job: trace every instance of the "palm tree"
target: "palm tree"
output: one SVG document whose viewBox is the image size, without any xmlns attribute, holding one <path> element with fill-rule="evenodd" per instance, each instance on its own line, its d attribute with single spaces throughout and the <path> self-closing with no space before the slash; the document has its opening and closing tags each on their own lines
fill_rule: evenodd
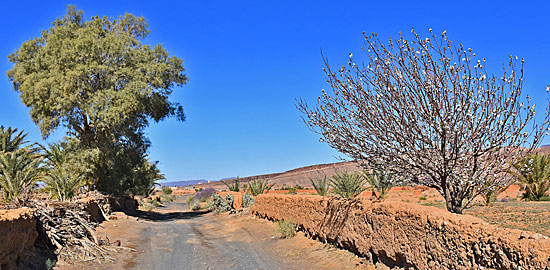
<svg viewBox="0 0 550 270">
<path fill-rule="evenodd" d="M 40 167 L 42 159 L 39 155 L 33 153 L 29 150 L 24 148 L 9 152 L 0 152 L 0 185 L 2 188 L 2 194 L 4 199 L 10 201 L 17 202 L 21 196 L 31 191 L 36 182 L 42 180 L 43 171 Z"/>
<path fill-rule="evenodd" d="M 366 182 L 362 174 L 356 172 L 350 173 L 345 172 L 343 173 L 338 173 L 330 179 L 330 185 L 332 188 L 332 193 L 339 195 L 345 198 L 354 198 L 367 189 L 365 186 Z"/>
<path fill-rule="evenodd" d="M 377 196 L 378 199 L 382 199 L 386 197 L 390 189 L 394 186 L 397 181 L 397 178 L 390 174 L 385 172 L 378 172 L 374 171 L 372 174 L 364 173 L 365 178 L 370 185 L 374 196 Z M 379 193 L 379 196 L 376 195 L 375 191 Z"/>
<path fill-rule="evenodd" d="M 312 185 L 316 191 L 318 195 L 325 196 L 327 195 L 329 186 L 327 182 L 327 178 L 326 175 L 322 175 L 324 176 L 318 176 L 314 178 L 310 179 L 310 181 Z"/>
<path fill-rule="evenodd" d="M 515 171 L 514 175 L 521 184 L 525 192 L 523 196 L 525 199 L 537 201 L 544 197 L 550 188 L 550 155 L 543 155 L 536 153 L 535 155 L 528 156 L 513 164 Z"/>
<path fill-rule="evenodd" d="M 257 179 L 248 183 L 248 190 L 253 196 L 257 196 L 261 194 L 266 193 L 275 185 L 273 184 L 269 185 L 267 180 Z"/>
<path fill-rule="evenodd" d="M 25 140 L 28 133 L 24 133 L 23 131 L 17 132 L 17 128 L 10 128 L 12 127 L 5 128 L 4 126 L 0 126 L 0 152 L 10 152 L 15 151 L 19 149 L 25 148 L 34 153 L 40 150 L 35 143 L 28 145 L 29 141 Z"/>
<path fill-rule="evenodd" d="M 59 169 L 52 170 L 44 177 L 43 182 L 47 185 L 44 187 L 44 191 L 50 194 L 54 200 L 55 199 L 69 201 L 77 194 L 79 189 L 85 185 L 85 183 L 83 175 L 74 172 L 66 169 L 61 168 Z"/>
</svg>

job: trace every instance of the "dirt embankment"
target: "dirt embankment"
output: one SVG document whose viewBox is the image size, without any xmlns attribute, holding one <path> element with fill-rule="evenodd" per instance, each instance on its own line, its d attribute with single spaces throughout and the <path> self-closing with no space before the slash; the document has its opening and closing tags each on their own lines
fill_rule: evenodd
<svg viewBox="0 0 550 270">
<path fill-rule="evenodd" d="M 529 235 L 519 230 L 505 229 L 490 225 L 480 219 L 466 215 L 456 215 L 437 208 L 405 203 L 393 202 L 372 203 L 367 200 L 350 200 L 309 195 L 287 195 L 265 194 L 256 197 L 251 211 L 258 216 L 274 220 L 290 220 L 297 224 L 299 228 L 312 237 L 333 243 L 367 257 L 375 263 L 382 263 L 390 267 L 413 267 L 417 269 L 479 269 L 483 267 L 494 269 L 548 269 L 550 256 L 550 240 L 537 236 Z"/>
<path fill-rule="evenodd" d="M 0 210 L 0 269 L 4 270 L 8 269 L 16 269 L 17 266 L 25 261 L 29 254 L 32 254 L 34 243 L 38 235 L 36 228 L 36 222 L 31 209 L 23 208 L 22 209 L 4 210 Z"/>
</svg>

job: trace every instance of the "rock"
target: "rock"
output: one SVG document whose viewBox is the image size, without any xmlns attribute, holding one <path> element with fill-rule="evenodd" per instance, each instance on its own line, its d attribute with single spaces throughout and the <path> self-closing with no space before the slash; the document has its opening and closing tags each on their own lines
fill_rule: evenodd
<svg viewBox="0 0 550 270">
<path fill-rule="evenodd" d="M 519 239 L 529 239 L 530 237 L 529 233 L 525 232 L 522 232 L 520 235 Z"/>
</svg>

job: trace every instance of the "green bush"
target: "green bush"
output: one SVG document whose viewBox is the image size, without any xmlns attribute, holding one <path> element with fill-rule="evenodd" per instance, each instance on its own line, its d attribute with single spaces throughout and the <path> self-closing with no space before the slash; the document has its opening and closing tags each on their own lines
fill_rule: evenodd
<svg viewBox="0 0 550 270">
<path fill-rule="evenodd" d="M 159 207 L 160 205 L 160 203 L 156 200 L 152 200 L 152 203 L 153 207 Z"/>
<path fill-rule="evenodd" d="M 346 172 L 342 173 L 338 173 L 330 179 L 330 185 L 332 189 L 332 193 L 340 196 L 346 198 L 354 198 L 364 191 L 366 190 L 365 183 L 366 185 L 366 181 L 361 173 L 353 172 L 355 173 L 349 173 Z"/>
<path fill-rule="evenodd" d="M 175 197 L 173 195 L 169 194 L 164 194 L 164 193 L 160 195 L 160 198 L 161 202 L 171 202 L 175 200 Z"/>
<path fill-rule="evenodd" d="M 53 260 L 49 258 L 45 261 L 45 266 L 46 270 L 53 270 L 56 265 L 57 262 L 54 258 Z"/>
<path fill-rule="evenodd" d="M 394 178 L 391 174 L 379 172 L 374 172 L 371 174 L 365 174 L 367 182 L 369 183 L 373 192 L 378 192 L 378 199 L 382 199 L 386 197 L 391 187 L 395 186 L 398 178 Z"/>
<path fill-rule="evenodd" d="M 142 205 L 142 209 L 145 211 L 151 211 L 154 207 L 152 203 L 145 203 Z"/>
<path fill-rule="evenodd" d="M 248 183 L 248 190 L 253 196 L 257 196 L 264 193 L 268 192 L 272 188 L 274 184 L 270 185 L 269 185 L 267 180 L 258 179 Z"/>
<path fill-rule="evenodd" d="M 291 238 L 295 236 L 296 232 L 296 224 L 291 221 L 279 220 L 281 221 L 277 222 L 277 231 L 279 234 L 281 238 Z"/>
<path fill-rule="evenodd" d="M 516 171 L 512 173 L 521 184 L 524 191 L 523 198 L 528 200 L 539 201 L 542 197 L 546 196 L 548 191 L 550 188 L 550 155 L 541 155 L 537 153 L 521 159 L 512 165 Z"/>
<path fill-rule="evenodd" d="M 419 201 L 420 200 L 424 201 L 427 200 L 427 197 L 423 196 L 419 197 Z"/>
<path fill-rule="evenodd" d="M 229 191 L 238 192 L 240 191 L 240 178 L 238 177 L 235 179 L 231 181 L 233 181 L 232 183 L 228 183 L 222 180 L 221 182 L 227 186 L 229 190 Z"/>
<path fill-rule="evenodd" d="M 244 208 L 248 208 L 254 204 L 254 198 L 249 194 L 243 194 L 243 198 L 242 207 Z"/>
<path fill-rule="evenodd" d="M 172 192 L 173 192 L 171 188 L 165 185 L 162 185 L 161 188 L 163 194 L 167 194 L 168 195 L 172 194 Z"/>
<path fill-rule="evenodd" d="M 327 182 L 327 178 L 325 174 L 324 176 L 318 176 L 314 178 L 310 179 L 310 181 L 312 185 L 316 191 L 318 195 L 325 196 L 327 195 L 329 186 Z"/>
<path fill-rule="evenodd" d="M 213 196 L 212 194 L 212 201 L 210 205 L 209 204 L 209 209 L 217 213 L 221 213 L 229 211 L 232 209 L 232 206 L 223 198 L 218 194 L 214 194 Z"/>
</svg>

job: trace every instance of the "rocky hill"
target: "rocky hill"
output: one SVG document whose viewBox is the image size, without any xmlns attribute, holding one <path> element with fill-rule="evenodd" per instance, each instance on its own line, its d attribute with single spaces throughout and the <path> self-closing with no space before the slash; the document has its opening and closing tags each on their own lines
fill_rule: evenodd
<svg viewBox="0 0 550 270">
<path fill-rule="evenodd" d="M 325 175 L 329 177 L 339 172 L 347 172 L 362 170 L 356 162 L 339 162 L 336 163 L 313 165 L 294 169 L 279 173 L 266 174 L 251 176 L 240 178 L 242 184 L 258 179 L 264 179 L 268 180 L 270 184 L 275 184 L 274 188 L 282 188 L 280 187 L 299 185 L 305 187 L 312 187 L 309 179 L 319 176 Z M 223 189 L 228 188 L 221 182 L 212 182 L 210 183 L 192 185 L 196 188 L 200 188 L 213 187 L 217 189 Z M 226 183 L 231 183 L 235 180 L 230 180 Z"/>
</svg>

